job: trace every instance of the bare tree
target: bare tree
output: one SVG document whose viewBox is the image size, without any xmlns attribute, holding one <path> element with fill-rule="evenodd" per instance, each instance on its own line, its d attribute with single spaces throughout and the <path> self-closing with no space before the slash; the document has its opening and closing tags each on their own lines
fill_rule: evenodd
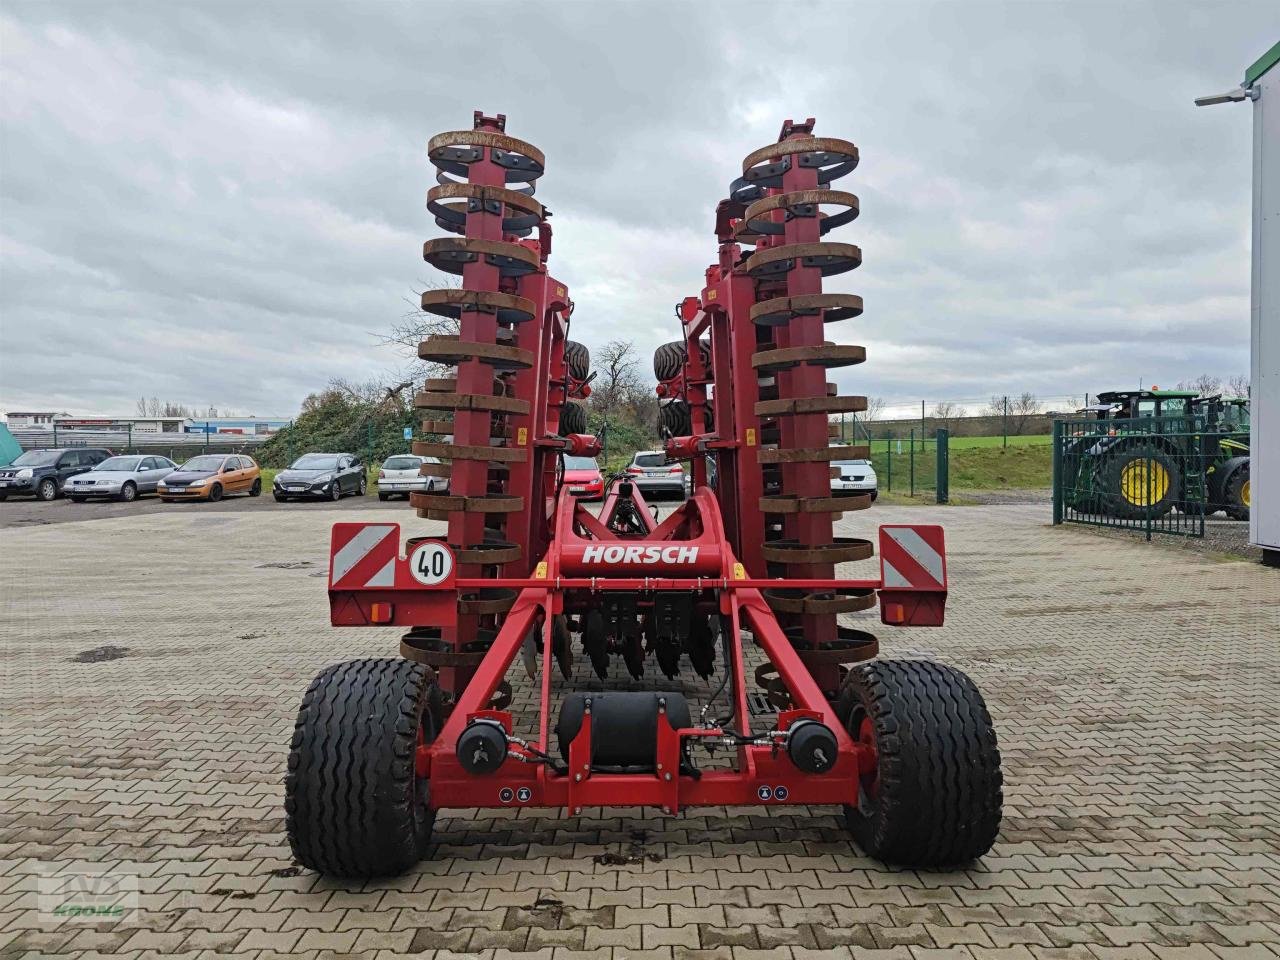
<svg viewBox="0 0 1280 960">
<path fill-rule="evenodd" d="M 934 419 L 942 421 L 944 428 L 949 429 L 951 420 L 966 416 L 967 412 L 963 406 L 957 403 L 949 401 L 938 401 L 930 414 Z"/>
<path fill-rule="evenodd" d="M 883 419 L 884 412 L 886 407 L 886 402 L 883 397 L 873 396 L 868 396 L 865 410 L 861 415 L 861 419 L 866 423 L 872 423 Z"/>
<path fill-rule="evenodd" d="M 1040 404 L 1036 397 L 1031 392 L 1024 392 L 1016 398 L 1012 398 L 1009 402 L 1010 411 L 1009 418 L 1010 426 L 1015 434 L 1020 435 L 1024 433 L 1030 420 L 1039 412 Z"/>
<path fill-rule="evenodd" d="M 1250 394 L 1250 379 L 1249 375 L 1235 375 L 1229 378 L 1226 387 L 1226 392 L 1229 396 L 1239 398 L 1247 398 Z"/>
<path fill-rule="evenodd" d="M 1221 393 L 1222 379 L 1210 374 L 1204 373 L 1194 379 L 1187 381 L 1179 381 L 1176 389 L 1185 390 L 1195 390 L 1200 396 L 1211 396 Z"/>
</svg>

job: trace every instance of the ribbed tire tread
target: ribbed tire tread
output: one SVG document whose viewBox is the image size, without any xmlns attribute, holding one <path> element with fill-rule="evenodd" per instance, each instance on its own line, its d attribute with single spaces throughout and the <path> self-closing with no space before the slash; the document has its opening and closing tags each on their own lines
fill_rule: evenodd
<svg viewBox="0 0 1280 960">
<path fill-rule="evenodd" d="M 419 723 L 425 723 L 429 740 L 434 734 L 426 667 L 404 659 L 368 658 L 333 665 L 316 676 L 301 701 L 289 754 L 285 786 L 286 830 L 293 855 L 301 864 L 327 875 L 346 877 L 384 877 L 405 872 L 425 856 L 434 816 L 427 806 L 426 783 L 415 784 L 415 753 Z"/>
<path fill-rule="evenodd" d="M 580 403 L 570 400 L 565 403 L 561 408 L 559 420 L 559 432 L 561 436 L 567 436 L 571 434 L 583 434 L 587 432 L 587 415 L 585 407 Z"/>
<path fill-rule="evenodd" d="M 862 714 L 872 717 L 879 763 L 879 796 L 869 799 L 867 812 L 854 807 L 845 807 L 846 823 L 859 846 L 871 856 L 890 864 L 921 868 L 943 868 L 967 864 L 988 852 L 997 837 L 1002 811 L 1002 774 L 995 730 L 981 693 L 965 673 L 947 666 L 926 661 L 875 660 L 850 670 L 836 707 L 856 739 Z"/>
<path fill-rule="evenodd" d="M 587 379 L 590 371 L 590 351 L 584 344 L 574 341 L 565 341 L 564 352 L 565 362 L 571 375 L 575 380 L 582 381 Z"/>
</svg>

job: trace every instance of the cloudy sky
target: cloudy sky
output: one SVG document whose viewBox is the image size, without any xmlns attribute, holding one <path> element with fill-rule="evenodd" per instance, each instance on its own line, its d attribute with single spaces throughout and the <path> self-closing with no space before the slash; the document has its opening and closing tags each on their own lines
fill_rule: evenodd
<svg viewBox="0 0 1280 960">
<path fill-rule="evenodd" d="M 1247 104 L 1195 110 L 1192 97 L 1229 88 L 1280 35 L 1278 3 L 681 3 L 238 3 L 2 2 L 0 15 L 0 408 L 129 413 L 140 395 L 261 415 L 290 413 L 327 379 L 392 376 L 404 360 L 378 342 L 428 277 L 420 242 L 438 234 L 423 205 L 433 179 L 424 146 L 434 132 L 469 127 L 473 109 L 508 115 L 508 132 L 542 147 L 548 161 L 537 195 L 554 213 L 553 271 L 576 299 L 575 333 L 589 344 L 631 337 L 644 357 L 675 333 L 672 304 L 700 288 L 704 267 L 714 259 L 713 211 L 748 151 L 774 141 L 783 118 L 818 117 L 817 133 L 853 139 L 863 154 L 859 169 L 836 185 L 861 196 L 862 217 L 831 236 L 861 245 L 865 264 L 827 287 L 863 294 L 867 313 L 830 329 L 839 341 L 867 346 L 867 364 L 840 372 L 845 390 L 899 400 L 971 398 L 1030 390 L 1045 397 L 1248 370 L 1250 119 Z"/>
</svg>

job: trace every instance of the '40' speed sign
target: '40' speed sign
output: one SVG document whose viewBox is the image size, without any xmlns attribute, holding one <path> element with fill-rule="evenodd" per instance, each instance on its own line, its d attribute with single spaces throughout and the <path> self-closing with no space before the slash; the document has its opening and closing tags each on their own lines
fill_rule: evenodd
<svg viewBox="0 0 1280 960">
<path fill-rule="evenodd" d="M 453 571 L 454 559 L 452 552 L 445 544 L 434 541 L 428 541 L 420 544 L 414 549 L 408 560 L 410 572 L 414 579 L 425 586 L 435 586 L 445 581 Z"/>
</svg>

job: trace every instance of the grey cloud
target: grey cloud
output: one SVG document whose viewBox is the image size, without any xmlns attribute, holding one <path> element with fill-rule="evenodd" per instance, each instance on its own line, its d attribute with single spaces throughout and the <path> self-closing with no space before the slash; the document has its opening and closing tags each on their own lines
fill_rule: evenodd
<svg viewBox="0 0 1280 960">
<path fill-rule="evenodd" d="M 554 273 L 569 284 L 579 307 L 574 334 L 593 344 L 631 335 L 644 354 L 675 333 L 672 304 L 698 289 L 714 250 L 713 211 L 747 152 L 772 140 L 782 118 L 817 115 L 821 132 L 858 141 L 864 164 L 841 184 L 861 195 L 863 215 L 839 237 L 863 245 L 865 265 L 831 285 L 867 296 L 866 316 L 832 330 L 839 340 L 867 344 L 869 363 L 838 374 L 846 389 L 898 398 L 966 398 L 1025 388 L 1051 396 L 1247 367 L 1249 122 L 1244 108 L 1195 111 L 1191 97 L 1233 83 L 1278 33 L 1280 12 L 1265 3 L 758 4 L 754 3 L 193 4 L 57 3 L 4 5 L 0 15 L 0 406 L 55 405 L 78 411 L 127 410 L 140 392 L 284 415 L 331 376 L 371 377 L 402 362 L 370 336 L 401 314 L 404 294 L 425 274 L 419 243 L 437 232 L 422 205 L 432 178 L 424 143 L 435 131 L 468 126 L 472 109 L 507 113 L 510 132 L 545 149 L 549 164 L 538 195 L 555 213 Z"/>
</svg>

